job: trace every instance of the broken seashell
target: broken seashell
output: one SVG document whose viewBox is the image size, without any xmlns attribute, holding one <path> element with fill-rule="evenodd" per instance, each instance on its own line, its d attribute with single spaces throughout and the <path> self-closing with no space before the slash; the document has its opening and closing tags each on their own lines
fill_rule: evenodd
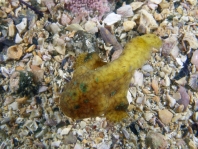
<svg viewBox="0 0 198 149">
<path fill-rule="evenodd" d="M 17 24 L 16 27 L 20 35 L 20 33 L 21 33 L 26 29 L 27 25 L 27 18 L 23 18 L 21 23 Z"/>
<path fill-rule="evenodd" d="M 196 91 L 198 91 L 198 73 L 193 73 L 195 74 L 191 74 L 190 77 L 189 82 L 188 83 L 191 88 Z"/>
<path fill-rule="evenodd" d="M 22 39 L 18 33 L 17 33 L 15 37 L 15 43 L 21 43 L 23 39 Z"/>
<path fill-rule="evenodd" d="M 116 15 L 113 11 L 112 13 L 108 14 L 106 17 L 103 21 L 103 23 L 104 23 L 110 26 L 111 25 L 112 25 L 121 20 L 121 15 L 117 14 Z"/>
<path fill-rule="evenodd" d="M 132 10 L 132 7 L 129 5 L 125 5 L 117 9 L 117 14 L 122 16 L 123 17 L 132 17 L 134 14 Z"/>
<path fill-rule="evenodd" d="M 7 50 L 7 55 L 8 59 L 12 59 L 19 60 L 23 54 L 23 49 L 21 45 L 16 45 L 9 47 Z"/>
</svg>

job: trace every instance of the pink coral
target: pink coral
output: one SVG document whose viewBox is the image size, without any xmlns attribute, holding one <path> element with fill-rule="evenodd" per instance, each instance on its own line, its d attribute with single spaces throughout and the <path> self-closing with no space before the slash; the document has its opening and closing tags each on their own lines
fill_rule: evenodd
<svg viewBox="0 0 198 149">
<path fill-rule="evenodd" d="M 95 16 L 93 17 L 97 16 L 99 20 L 100 19 L 102 18 L 102 17 L 105 13 L 106 12 L 110 11 L 110 8 L 109 8 L 107 0 L 65 0 L 65 8 L 69 11 L 70 11 L 76 15 L 77 16 L 83 13 L 85 17 L 86 16 Z"/>
</svg>

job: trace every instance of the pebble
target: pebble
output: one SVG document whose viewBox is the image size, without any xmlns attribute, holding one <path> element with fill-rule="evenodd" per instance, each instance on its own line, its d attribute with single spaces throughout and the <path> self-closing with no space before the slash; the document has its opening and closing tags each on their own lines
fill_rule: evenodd
<svg viewBox="0 0 198 149">
<path fill-rule="evenodd" d="M 133 29 L 135 27 L 136 23 L 133 21 L 126 21 L 123 23 L 123 27 L 125 31 L 129 31 Z"/>
<path fill-rule="evenodd" d="M 158 112 L 159 118 L 162 122 L 163 123 L 166 125 L 170 123 L 172 119 L 173 115 L 169 110 L 165 109 L 163 110 L 159 110 Z"/>
</svg>

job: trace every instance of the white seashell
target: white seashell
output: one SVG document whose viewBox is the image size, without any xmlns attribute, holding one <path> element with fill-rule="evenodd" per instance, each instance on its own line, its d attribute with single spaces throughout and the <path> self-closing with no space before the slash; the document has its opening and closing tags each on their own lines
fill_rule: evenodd
<svg viewBox="0 0 198 149">
<path fill-rule="evenodd" d="M 15 111 L 16 110 L 18 110 L 18 103 L 16 102 L 11 103 L 9 106 L 8 104 L 8 109 L 11 110 L 11 109 Z"/>
<path fill-rule="evenodd" d="M 196 123 L 198 120 L 198 112 L 195 112 L 193 115 L 193 119 Z"/>
<path fill-rule="evenodd" d="M 62 132 L 61 130 L 60 135 L 67 135 L 70 131 L 72 127 L 72 125 L 68 125 L 67 128 L 62 129 Z"/>
<path fill-rule="evenodd" d="M 26 127 L 32 132 L 36 131 L 38 127 L 37 123 L 33 120 L 26 120 L 26 123 L 22 126 Z"/>
<path fill-rule="evenodd" d="M 143 85 L 143 74 L 141 72 L 137 71 L 135 71 L 134 74 L 134 85 L 141 86 Z"/>
<path fill-rule="evenodd" d="M 51 146 L 55 147 L 59 147 L 61 143 L 61 141 L 55 141 L 51 143 Z"/>
<path fill-rule="evenodd" d="M 191 5 L 195 6 L 197 4 L 197 0 L 187 0 L 187 3 L 188 1 Z"/>
<path fill-rule="evenodd" d="M 15 43 L 21 43 L 23 39 L 22 39 L 18 33 L 17 33 L 15 37 Z"/>
<path fill-rule="evenodd" d="M 144 113 L 144 117 L 146 121 L 149 121 L 154 115 L 155 114 L 147 111 Z"/>
<path fill-rule="evenodd" d="M 54 48 L 59 54 L 64 55 L 65 55 L 65 50 L 66 52 L 65 46 L 55 46 Z"/>
<path fill-rule="evenodd" d="M 133 11 L 141 7 L 144 3 L 142 2 L 133 2 L 129 5 L 131 6 Z"/>
<path fill-rule="evenodd" d="M 125 31 L 129 31 L 133 29 L 135 27 L 136 23 L 133 21 L 126 21 L 123 23 L 123 27 Z"/>
<path fill-rule="evenodd" d="M 176 101 L 173 97 L 168 94 L 167 93 L 166 98 L 168 101 L 168 105 L 172 108 L 175 106 L 176 102 Z"/>
<path fill-rule="evenodd" d="M 52 23 L 51 25 L 50 23 L 50 28 L 53 34 L 59 33 L 61 30 L 58 24 L 56 23 Z"/>
<path fill-rule="evenodd" d="M 146 11 L 147 10 L 142 9 L 140 12 L 140 24 L 138 28 L 138 30 L 142 33 L 147 32 L 145 33 L 149 33 L 151 29 L 155 29 L 159 26 L 158 25 L 156 21 L 153 17 L 154 16 Z"/>
<path fill-rule="evenodd" d="M 22 9 L 21 6 L 15 9 L 15 13 L 14 13 L 16 17 L 18 17 L 19 13 L 21 10 Z"/>
<path fill-rule="evenodd" d="M 19 33 L 19 34 L 23 32 L 27 26 L 27 18 L 23 18 L 21 23 L 17 24 L 16 27 Z"/>
<path fill-rule="evenodd" d="M 117 14 L 116 15 L 113 11 L 112 13 L 108 14 L 104 20 L 103 19 L 103 23 L 107 24 L 108 25 L 112 25 L 121 20 L 121 15 Z"/>
<path fill-rule="evenodd" d="M 70 24 L 71 20 L 71 19 L 68 15 L 63 13 L 61 17 L 61 24 L 65 26 L 69 24 Z"/>
<path fill-rule="evenodd" d="M 189 32 L 187 32 L 184 34 L 183 41 L 187 41 L 189 43 L 190 47 L 190 48 L 197 49 L 198 47 L 198 41 L 196 37 L 193 33 Z"/>
<path fill-rule="evenodd" d="M 129 104 L 132 103 L 133 100 L 130 92 L 128 90 L 127 93 L 127 99 Z"/>
<path fill-rule="evenodd" d="M 168 75 L 166 73 L 165 78 L 165 85 L 166 87 L 170 86 L 170 79 Z"/>
<path fill-rule="evenodd" d="M 14 37 L 15 33 L 15 26 L 12 21 L 10 24 L 9 22 L 8 29 L 8 36 L 10 37 Z"/>
<path fill-rule="evenodd" d="M 132 10 L 132 7 L 129 5 L 125 5 L 117 9 L 117 14 L 121 15 L 123 17 L 132 17 L 134 14 Z"/>
<path fill-rule="evenodd" d="M 122 132 L 124 135 L 126 139 L 130 139 L 130 135 L 128 131 L 127 132 L 126 128 L 122 128 L 122 130 L 121 128 Z"/>
<path fill-rule="evenodd" d="M 36 65 L 37 66 L 42 64 L 43 62 L 41 58 L 37 55 L 35 55 L 32 60 L 32 65 Z"/>
<path fill-rule="evenodd" d="M 157 4 L 159 4 L 163 1 L 161 0 L 148 0 L 151 2 Z"/>
<path fill-rule="evenodd" d="M 198 111 L 198 98 L 195 98 L 194 100 L 194 104 L 193 109 L 194 111 Z"/>
<path fill-rule="evenodd" d="M 153 67 L 151 65 L 147 64 L 148 65 L 144 65 L 142 68 L 142 70 L 148 72 L 152 72 L 153 71 Z"/>
<path fill-rule="evenodd" d="M 198 91 L 198 73 L 194 73 L 190 75 L 189 83 L 188 83 L 191 88 L 196 91 Z"/>
<path fill-rule="evenodd" d="M 194 51 L 191 59 L 191 63 L 196 66 L 197 71 L 198 69 L 198 50 Z"/>
<path fill-rule="evenodd" d="M 42 86 L 40 87 L 39 88 L 39 92 L 38 90 L 39 93 L 47 91 L 48 87 L 46 86 Z"/>
<path fill-rule="evenodd" d="M 85 121 L 81 121 L 80 124 L 80 128 L 82 129 L 86 127 L 86 122 Z"/>
<path fill-rule="evenodd" d="M 137 98 L 136 101 L 137 104 L 144 104 L 144 98 L 145 97 L 141 96 Z"/>
<path fill-rule="evenodd" d="M 87 21 L 85 24 L 85 30 L 90 33 L 92 34 L 96 34 L 94 33 L 98 32 L 97 24 L 95 22 L 91 21 Z"/>
<path fill-rule="evenodd" d="M 4 77 L 9 77 L 15 70 L 15 68 L 7 69 L 9 68 L 4 67 L 0 67 L 1 73 L 2 73 Z"/>
<path fill-rule="evenodd" d="M 158 5 L 154 3 L 150 2 L 147 3 L 149 4 L 147 4 L 149 8 L 151 8 L 153 10 L 157 9 Z"/>
<path fill-rule="evenodd" d="M 5 106 L 6 106 L 12 103 L 13 101 L 14 103 L 14 98 L 12 96 L 8 96 L 8 98 L 7 96 L 3 104 Z"/>
</svg>

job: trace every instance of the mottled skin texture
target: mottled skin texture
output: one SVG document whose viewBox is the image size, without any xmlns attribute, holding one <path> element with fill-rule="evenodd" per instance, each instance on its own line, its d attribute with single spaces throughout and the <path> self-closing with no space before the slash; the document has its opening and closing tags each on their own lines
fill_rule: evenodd
<svg viewBox="0 0 198 149">
<path fill-rule="evenodd" d="M 63 92 L 59 101 L 59 105 L 62 110 L 64 114 L 74 119 L 79 119 L 83 118 L 100 116 L 104 114 L 108 120 L 113 121 L 119 121 L 123 118 L 127 116 L 127 112 L 128 102 L 126 98 L 127 92 L 129 86 L 130 80 L 133 74 L 134 70 L 140 68 L 144 63 L 150 57 L 152 48 L 159 48 L 161 45 L 161 40 L 155 35 L 151 34 L 147 34 L 132 39 L 129 43 L 127 43 L 122 53 L 119 58 L 109 63 L 105 63 L 100 60 L 96 53 L 89 54 L 85 53 L 79 56 L 76 62 L 74 75 L 72 81 L 66 84 Z"/>
</svg>

